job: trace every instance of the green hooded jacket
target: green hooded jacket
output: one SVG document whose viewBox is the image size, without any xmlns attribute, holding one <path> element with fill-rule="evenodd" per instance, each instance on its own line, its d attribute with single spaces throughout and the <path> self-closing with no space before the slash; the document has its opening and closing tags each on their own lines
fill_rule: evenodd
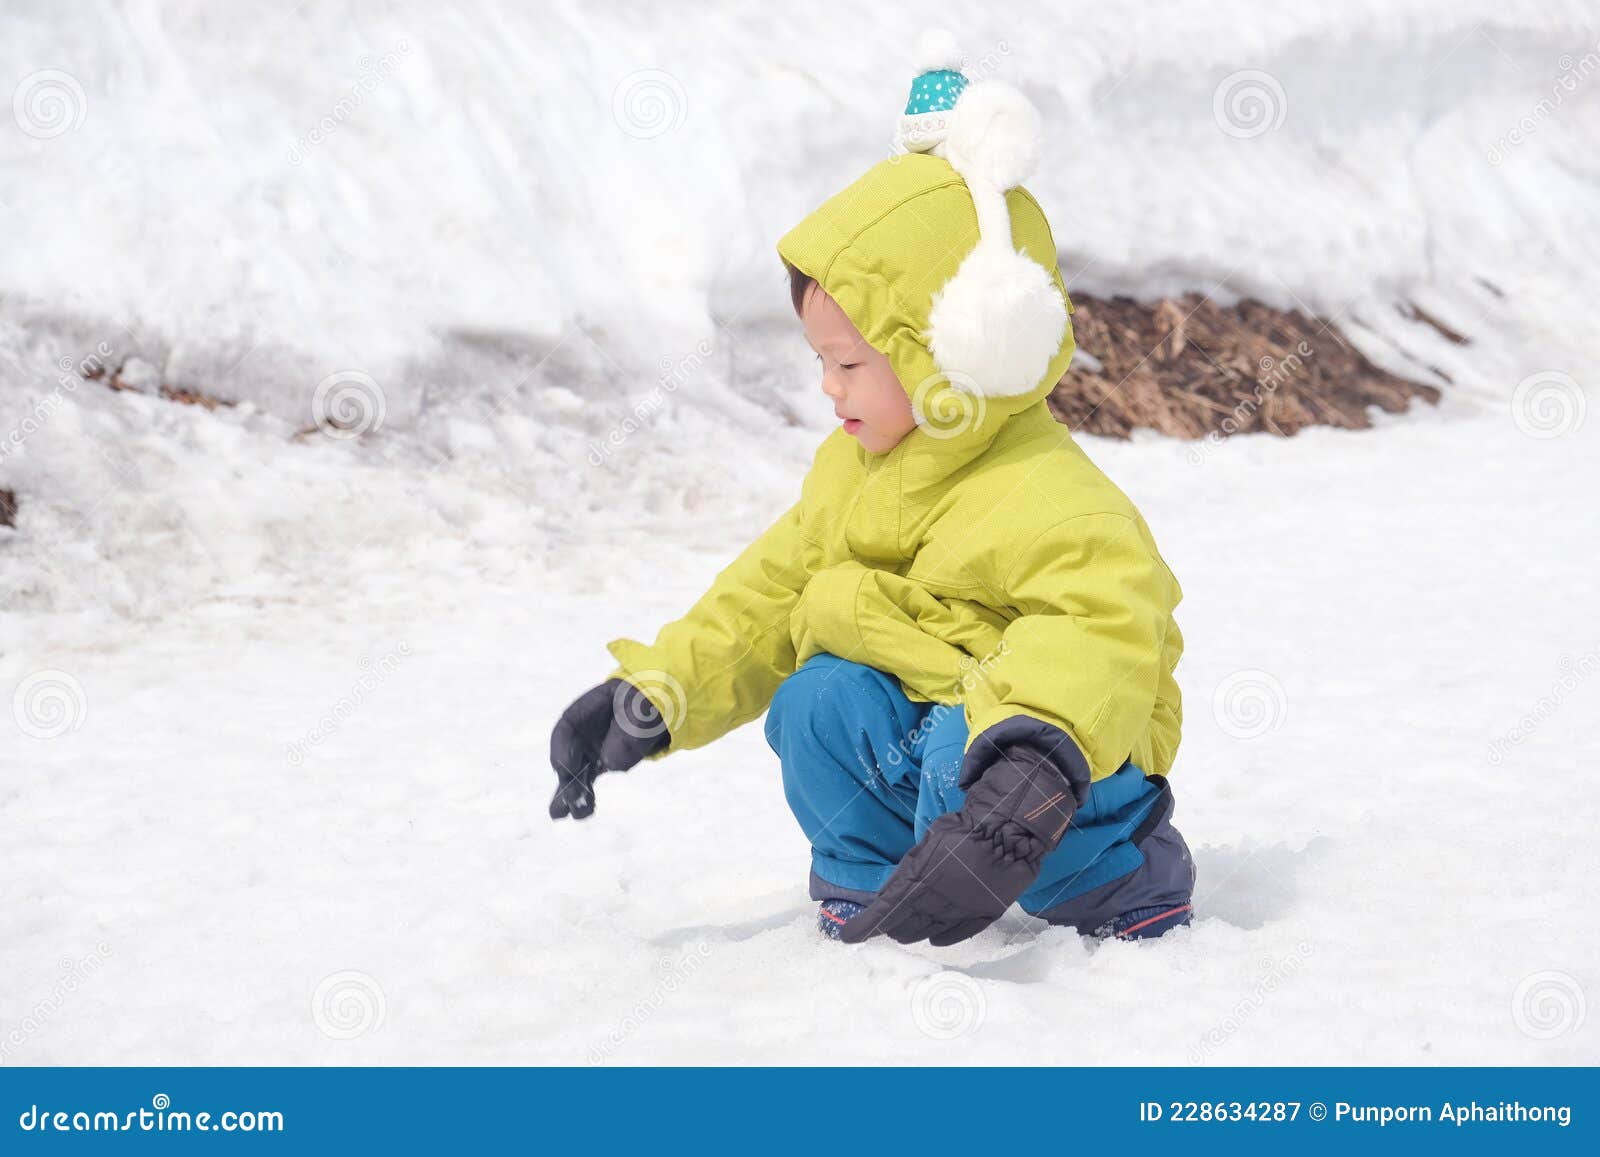
<svg viewBox="0 0 1600 1157">
<path fill-rule="evenodd" d="M 796 503 L 719 574 L 708 592 L 649 645 L 622 638 L 608 645 L 619 665 L 611 676 L 633 682 L 663 714 L 672 742 L 653 757 L 706 744 L 763 713 L 781 682 L 811 656 L 826 652 L 894 674 L 912 700 L 964 705 L 970 744 L 987 729 L 1020 715 L 1060 728 L 1075 741 L 1096 781 L 1131 759 L 1147 773 L 1168 774 L 1180 741 L 1181 701 L 1174 675 L 1183 640 L 1172 614 L 1182 595 L 1138 510 L 1086 456 L 1044 401 L 1075 351 L 1070 324 L 1057 354 L 1033 390 L 1010 397 L 986 397 L 954 388 L 936 369 L 924 336 L 933 299 L 980 237 L 974 204 L 960 175 L 941 157 L 913 152 L 881 162 L 802 221 L 777 246 L 783 260 L 819 281 L 870 344 L 886 355 L 912 399 L 919 426 L 887 453 L 872 454 L 840 429 L 821 442 Z M 1045 268 L 1066 299 L 1048 221 L 1030 194 L 1020 186 L 1006 193 L 1014 245 Z"/>
</svg>

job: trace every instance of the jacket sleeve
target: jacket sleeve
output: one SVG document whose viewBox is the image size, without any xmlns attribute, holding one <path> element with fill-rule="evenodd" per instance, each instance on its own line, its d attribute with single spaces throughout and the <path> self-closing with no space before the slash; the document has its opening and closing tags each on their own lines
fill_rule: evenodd
<svg viewBox="0 0 1600 1157">
<path fill-rule="evenodd" d="M 1069 737 L 1086 760 L 1094 781 L 1113 774 L 1145 739 L 1181 643 L 1171 614 L 1181 596 L 1178 585 L 1138 522 L 1121 514 L 1097 513 L 1071 518 L 1047 530 L 1022 550 L 1008 571 L 1003 594 L 1019 614 L 1006 628 L 997 654 L 987 666 L 984 682 L 968 700 L 970 746 L 990 729 L 1011 720 L 995 736 L 1042 721 Z M 1168 746 L 1176 748 L 1176 736 L 1163 736 Z"/>
<path fill-rule="evenodd" d="M 817 567 L 820 551 L 801 534 L 801 503 L 797 502 L 717 576 L 709 590 L 680 618 L 664 626 L 650 646 L 628 639 L 616 639 L 607 646 L 620 665 L 607 678 L 623 678 L 638 688 L 662 714 L 672 743 L 649 758 L 657 759 L 673 751 L 701 746 L 762 714 L 782 680 L 796 669 L 796 657 L 790 634 L 790 615 L 810 576 Z"/>
</svg>

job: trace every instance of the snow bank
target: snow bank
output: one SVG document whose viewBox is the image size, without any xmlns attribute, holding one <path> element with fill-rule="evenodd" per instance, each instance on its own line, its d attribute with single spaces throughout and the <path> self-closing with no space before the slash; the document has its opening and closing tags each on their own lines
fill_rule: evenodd
<svg viewBox="0 0 1600 1157">
<path fill-rule="evenodd" d="M 9 16 L 0 73 L 13 87 L 13 121 L 0 136 L 0 382 L 9 431 L 0 482 L 20 492 L 23 526 L 0 563 L 22 606 L 74 608 L 85 583 L 121 613 L 151 613 L 211 594 L 242 595 L 313 560 L 345 568 L 341 542 L 402 565 L 409 551 L 489 545 L 535 555 L 661 523 L 737 542 L 784 505 L 825 424 L 773 250 L 777 236 L 828 194 L 883 155 L 908 80 L 908 34 L 889 10 L 757 11 L 711 4 L 649 26 L 633 10 L 304 6 L 266 24 L 182 4 L 29 5 Z M 1584 4 L 1365 2 L 1330 11 L 1176 4 L 930 11 L 959 32 L 975 71 L 1019 82 L 1043 108 L 1055 144 L 1033 187 L 1052 216 L 1071 285 L 1098 291 L 1247 293 L 1334 316 L 1387 369 L 1454 382 L 1454 398 L 1503 401 L 1526 374 L 1596 364 L 1595 328 L 1579 316 L 1600 267 L 1599 164 L 1584 146 L 1600 126 L 1600 43 Z M 79 363 L 104 344 L 115 360 L 138 356 L 164 381 L 243 403 L 217 414 L 172 413 L 135 395 L 57 386 L 62 360 Z M 340 397 L 362 437 L 289 439 Z M 1463 349 L 1395 310 L 1413 301 L 1477 343 Z"/>
</svg>

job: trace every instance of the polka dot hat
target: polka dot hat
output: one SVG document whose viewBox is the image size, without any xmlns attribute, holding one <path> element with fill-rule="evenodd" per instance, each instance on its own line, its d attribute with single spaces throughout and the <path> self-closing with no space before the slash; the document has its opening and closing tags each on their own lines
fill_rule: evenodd
<svg viewBox="0 0 1600 1157">
<path fill-rule="evenodd" d="M 917 65 L 920 71 L 913 81 L 907 104 L 899 126 L 899 142 L 906 151 L 918 152 L 926 151 L 943 139 L 948 128 L 948 117 L 968 83 L 967 77 L 960 71 L 960 53 L 956 40 L 948 31 L 934 30 L 924 34 L 919 43 Z"/>
</svg>

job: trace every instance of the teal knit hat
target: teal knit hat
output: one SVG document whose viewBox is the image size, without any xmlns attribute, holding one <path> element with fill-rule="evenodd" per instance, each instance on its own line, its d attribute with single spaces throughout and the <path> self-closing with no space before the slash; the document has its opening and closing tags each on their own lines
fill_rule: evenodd
<svg viewBox="0 0 1600 1157">
<path fill-rule="evenodd" d="M 899 141 L 906 151 L 916 152 L 926 151 L 944 137 L 948 127 L 948 116 L 969 81 L 960 70 L 960 54 L 956 39 L 946 30 L 933 30 L 924 34 L 918 46 L 917 65 L 919 73 L 912 82 L 911 91 L 899 128 Z"/>
</svg>

